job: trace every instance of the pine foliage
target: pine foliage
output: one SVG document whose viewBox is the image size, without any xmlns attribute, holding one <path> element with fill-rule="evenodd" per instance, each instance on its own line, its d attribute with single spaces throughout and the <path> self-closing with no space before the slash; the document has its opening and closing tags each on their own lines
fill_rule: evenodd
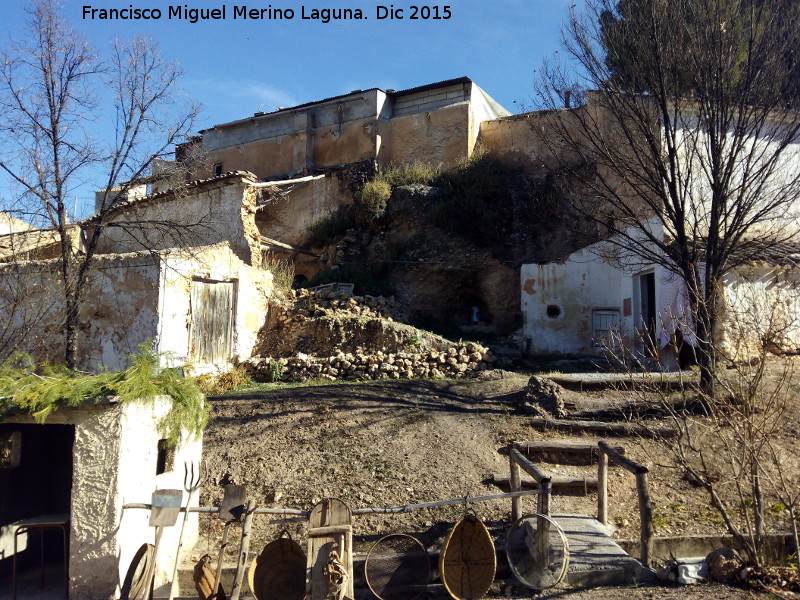
<svg viewBox="0 0 800 600">
<path fill-rule="evenodd" d="M 184 377 L 181 368 L 160 368 L 158 355 L 150 351 L 143 345 L 140 352 L 129 357 L 131 366 L 123 371 L 92 374 L 71 371 L 65 367 L 35 363 L 29 355 L 18 354 L 0 363 L 0 417 L 11 414 L 28 414 L 41 424 L 50 415 L 61 408 L 100 403 L 105 398 L 113 397 L 118 403 L 151 401 L 157 396 L 169 396 L 173 402 L 170 411 L 158 424 L 159 433 L 166 437 L 169 445 L 176 445 L 183 430 L 191 437 L 199 435 L 207 424 L 207 412 L 204 396 L 192 379 Z"/>
</svg>

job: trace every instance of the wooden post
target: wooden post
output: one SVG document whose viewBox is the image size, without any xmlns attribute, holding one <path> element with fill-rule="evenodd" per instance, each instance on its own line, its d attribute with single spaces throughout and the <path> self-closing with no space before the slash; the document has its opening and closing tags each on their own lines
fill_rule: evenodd
<svg viewBox="0 0 800 600">
<path fill-rule="evenodd" d="M 354 598 L 352 548 L 352 513 L 349 507 L 337 498 L 325 498 L 312 508 L 309 518 L 308 528 L 307 579 L 307 597 L 311 600 L 324 600 L 329 597 L 330 582 L 324 573 L 326 564 L 331 560 L 331 553 L 335 550 L 339 558 L 339 563 L 344 570 L 343 595 L 349 598 Z"/>
<path fill-rule="evenodd" d="M 232 591 L 230 596 L 231 600 L 239 600 L 241 591 L 244 573 L 246 569 L 251 535 L 250 535 L 255 508 L 255 503 L 252 499 L 248 501 L 245 519 L 243 525 L 239 556 L 236 569 Z"/>
<path fill-rule="evenodd" d="M 549 519 L 550 511 L 551 482 L 550 478 L 546 478 L 539 482 L 541 493 L 538 498 L 538 506 L 537 511 L 541 516 L 537 518 L 537 527 L 536 550 L 535 562 L 541 569 L 545 569 L 549 563 L 550 537 L 550 523 Z"/>
<path fill-rule="evenodd" d="M 598 459 L 598 473 L 597 484 L 598 506 L 598 521 L 604 525 L 608 524 L 607 496 L 608 494 L 608 455 L 600 448 Z"/>
<path fill-rule="evenodd" d="M 653 536 L 654 530 L 652 518 L 652 508 L 649 493 L 647 471 L 636 473 L 636 481 L 639 500 L 639 505 L 641 525 L 641 545 L 642 547 L 640 561 L 646 567 L 648 567 L 652 556 L 653 546 Z"/>
<path fill-rule="evenodd" d="M 511 492 L 517 492 L 522 490 L 520 469 L 513 455 L 509 453 L 510 476 L 509 481 L 509 488 Z M 512 523 L 516 522 L 521 516 L 521 497 L 518 496 L 511 499 L 511 504 L 512 508 L 511 513 L 511 519 Z"/>
</svg>

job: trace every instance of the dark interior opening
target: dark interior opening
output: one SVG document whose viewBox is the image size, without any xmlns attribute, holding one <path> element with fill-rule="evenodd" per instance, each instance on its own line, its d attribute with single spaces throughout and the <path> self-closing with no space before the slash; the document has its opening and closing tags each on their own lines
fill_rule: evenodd
<svg viewBox="0 0 800 600">
<path fill-rule="evenodd" d="M 0 525 L 7 525 L 17 521 L 41 516 L 70 513 L 73 472 L 73 448 L 76 428 L 72 425 L 2 423 L 0 427 L 0 433 L 16 432 L 19 443 L 19 461 L 17 466 L 0 469 Z M 63 541 L 60 532 L 48 530 L 41 536 L 39 531 L 29 533 L 27 549 L 18 555 L 18 571 L 31 567 L 38 568 L 43 537 L 45 560 L 63 561 Z M 0 578 L 4 581 L 10 581 L 12 566 L 11 552 L 6 557 L 0 551 Z"/>
<path fill-rule="evenodd" d="M 551 304 L 546 307 L 546 313 L 549 318 L 554 319 L 561 315 L 561 309 L 559 306 Z"/>
<path fill-rule="evenodd" d="M 156 476 L 167 472 L 171 472 L 174 470 L 175 446 L 170 446 L 167 439 L 160 439 L 157 445 L 157 455 Z"/>
<path fill-rule="evenodd" d="M 644 332 L 650 338 L 643 341 L 650 347 L 655 347 L 656 331 L 656 309 L 655 286 L 655 278 L 654 273 L 649 273 L 640 276 L 640 302 L 641 306 L 640 311 L 641 317 L 644 327 Z"/>
</svg>

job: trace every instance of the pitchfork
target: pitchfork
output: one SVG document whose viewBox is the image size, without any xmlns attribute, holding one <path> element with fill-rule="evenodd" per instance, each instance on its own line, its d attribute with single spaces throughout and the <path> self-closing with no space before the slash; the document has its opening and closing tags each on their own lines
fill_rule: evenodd
<svg viewBox="0 0 800 600">
<path fill-rule="evenodd" d="M 193 495 L 199 488 L 204 479 L 199 462 L 196 475 L 195 472 L 195 464 L 193 460 L 190 467 L 188 463 L 184 463 L 184 469 L 185 473 L 184 480 L 184 489 L 188 492 L 188 496 L 184 514 L 184 517 L 179 535 L 175 561 L 170 587 L 169 600 L 173 600 L 178 589 L 177 574 L 180 557 L 180 553 L 183 543 L 183 538 L 185 526 L 188 518 Z"/>
</svg>

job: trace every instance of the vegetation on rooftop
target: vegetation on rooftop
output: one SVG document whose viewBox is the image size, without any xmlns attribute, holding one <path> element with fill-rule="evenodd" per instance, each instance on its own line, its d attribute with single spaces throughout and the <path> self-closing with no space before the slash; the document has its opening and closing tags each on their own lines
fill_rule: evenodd
<svg viewBox="0 0 800 600">
<path fill-rule="evenodd" d="M 157 425 L 159 431 L 168 441 L 168 445 L 176 445 L 183 431 L 190 436 L 198 436 L 207 424 L 207 412 L 204 395 L 191 378 L 184 378 L 182 368 L 160 368 L 159 356 L 143 345 L 140 352 L 129 356 L 130 367 L 122 371 L 93 374 L 72 371 L 63 366 L 55 366 L 44 363 L 36 364 L 29 355 L 17 354 L 0 364 L 0 418 L 16 413 L 30 415 L 41 424 L 54 412 L 63 408 L 99 403 L 106 398 L 113 397 L 118 403 L 151 401 L 155 396 L 169 396 L 172 400 L 172 407 Z"/>
<path fill-rule="evenodd" d="M 368 227 L 377 225 L 385 213 L 393 192 L 398 187 L 413 185 L 425 185 L 437 188 L 439 193 L 430 197 L 426 204 L 417 208 L 427 213 L 429 222 L 438 229 L 458 236 L 482 248 L 505 245 L 509 236 L 524 223 L 536 223 L 554 217 L 561 202 L 561 193 L 552 179 L 524 178 L 519 170 L 506 164 L 490 152 L 478 147 L 471 156 L 455 167 L 444 169 L 421 162 L 413 162 L 387 166 L 378 170 L 371 179 L 365 181 L 355 195 L 352 210 L 341 210 L 322 219 L 310 227 L 309 238 L 311 246 L 321 247 L 353 227 Z"/>
</svg>

